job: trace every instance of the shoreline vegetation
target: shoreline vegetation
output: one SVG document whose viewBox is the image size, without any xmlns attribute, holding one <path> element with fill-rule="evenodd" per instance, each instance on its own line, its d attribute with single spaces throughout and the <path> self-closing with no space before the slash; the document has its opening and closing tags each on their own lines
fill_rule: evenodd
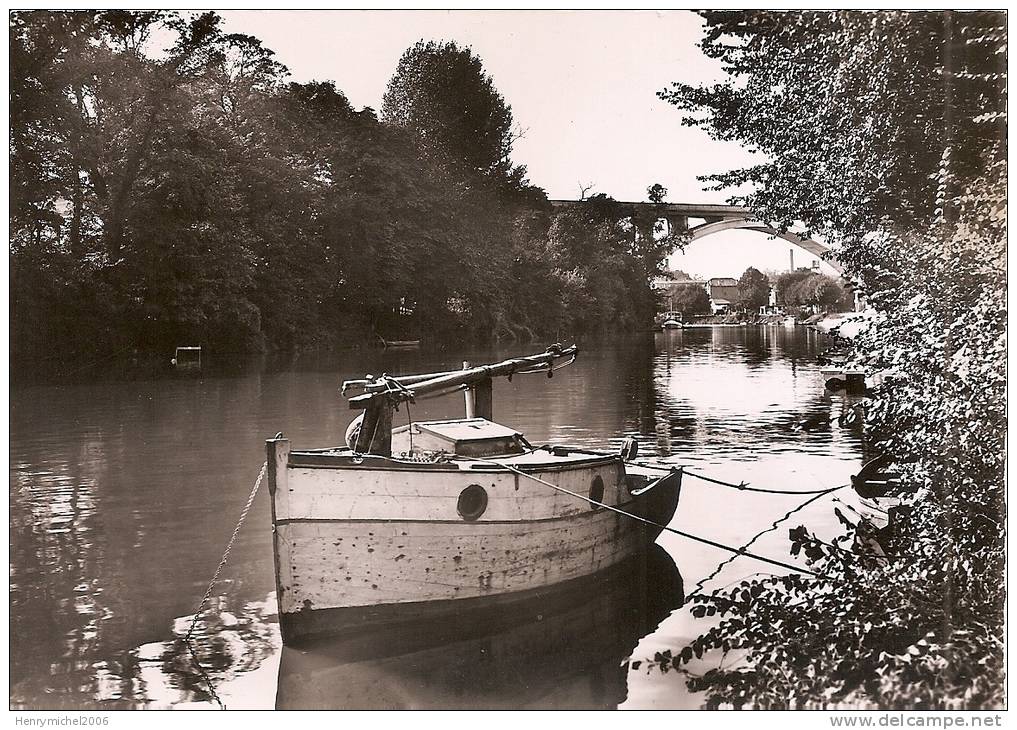
<svg viewBox="0 0 1017 730">
<path fill-rule="evenodd" d="M 69 363 L 61 357 L 34 362 L 31 369 L 11 373 L 11 386 L 55 385 L 78 382 L 125 381 L 169 378 L 179 375 L 194 375 L 200 372 L 217 375 L 239 375 L 255 371 L 273 371 L 295 367 L 315 367 L 319 364 L 330 363 L 352 353 L 381 352 L 385 349 L 378 340 L 366 337 L 293 350 L 231 351 L 203 351 L 203 369 L 178 373 L 170 361 L 174 352 L 156 352 L 125 349 L 97 356 L 94 360 L 79 359 Z M 726 314 L 696 316 L 689 322 L 700 325 L 767 327 L 782 326 L 787 315 Z M 582 347 L 595 347 L 602 342 L 610 342 L 655 334 L 662 330 L 659 326 L 648 326 L 634 331 L 610 331 L 586 334 L 580 341 Z M 420 350 L 456 352 L 465 343 L 461 337 L 443 341 L 433 340 L 419 343 Z M 561 337 L 550 336 L 518 343 L 519 347 L 562 341 Z M 837 317 L 838 312 L 831 315 L 819 314 L 798 325 L 813 326 L 827 316 Z M 492 344 L 489 339 L 479 338 L 468 342 L 472 345 Z M 512 341 L 501 341 L 501 346 L 512 347 Z"/>
<path fill-rule="evenodd" d="M 14 11 L 11 17 L 11 373 L 34 373 L 46 362 L 59 362 L 66 371 L 117 353 L 170 358 L 176 346 L 200 345 L 208 352 L 261 353 L 327 349 L 355 340 L 531 340 L 635 329 L 651 321 L 656 304 L 649 282 L 681 238 L 663 234 L 651 209 L 635 220 L 623 220 L 607 194 L 588 195 L 584 205 L 559 214 L 510 156 L 518 131 L 511 110 L 473 52 L 456 44 L 419 41 L 404 53 L 388 83 L 382 109 L 354 109 L 332 82 L 297 83 L 256 37 L 225 33 L 216 13 L 117 11 L 93 12 Z M 658 184 L 647 191 L 660 204 L 666 191 Z"/>
<path fill-rule="evenodd" d="M 752 326 L 769 326 L 782 325 L 792 315 L 782 314 L 760 314 L 740 312 L 708 315 L 692 315 L 685 323 L 692 324 L 728 324 Z M 821 312 L 803 319 L 796 318 L 796 325 L 813 325 L 827 318 L 835 319 L 844 314 L 839 312 Z"/>
<path fill-rule="evenodd" d="M 894 376 L 867 394 L 860 404 L 866 445 L 889 462 L 898 478 L 886 496 L 900 499 L 883 530 L 832 505 L 844 528 L 827 541 L 791 521 L 780 525 L 810 573 L 758 576 L 702 593 L 686 609 L 703 624 L 698 638 L 648 660 L 647 667 L 683 672 L 689 689 L 703 693 L 706 707 L 786 709 L 984 710 L 1005 708 L 1006 242 L 1006 17 L 1001 12 L 704 11 L 703 53 L 724 65 L 726 79 L 708 88 L 676 82 L 657 94 L 684 113 L 683 123 L 760 152 L 761 164 L 708 177 L 717 187 L 752 190 L 734 199 L 780 229 L 796 222 L 831 243 L 868 305 L 867 323 L 850 343 L 850 364 L 870 372 L 893 369 Z"/>
</svg>

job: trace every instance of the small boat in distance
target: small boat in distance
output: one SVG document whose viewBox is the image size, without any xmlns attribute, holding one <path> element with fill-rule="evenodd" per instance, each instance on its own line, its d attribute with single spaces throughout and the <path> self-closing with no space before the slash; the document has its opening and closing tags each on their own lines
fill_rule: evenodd
<svg viewBox="0 0 1017 730">
<path fill-rule="evenodd" d="M 202 348 L 199 346 L 184 346 L 176 348 L 174 356 L 171 360 L 171 364 L 180 372 L 196 372 L 200 371 L 202 366 L 201 362 Z"/>
<path fill-rule="evenodd" d="M 683 317 L 681 312 L 672 312 L 674 311 L 665 313 L 662 325 L 662 329 L 679 329 L 683 328 Z"/>
<path fill-rule="evenodd" d="M 655 539 L 676 512 L 682 472 L 655 472 L 625 461 L 635 457 L 635 441 L 628 440 L 619 454 L 555 445 L 533 447 L 519 431 L 493 422 L 492 378 L 554 371 L 575 359 L 577 348 L 555 346 L 540 354 L 446 372 L 346 381 L 342 389 L 361 393 L 349 399 L 350 408 L 364 411 L 347 430 L 347 447 L 294 451 L 282 435 L 267 441 L 267 475 L 270 494 L 279 614 L 283 643 L 292 645 L 316 636 L 354 632 L 410 621 L 451 619 L 465 611 L 544 600 L 558 590 L 573 589 L 638 552 Z M 393 407 L 419 396 L 466 391 L 466 418 L 417 422 L 392 429 Z"/>
<path fill-rule="evenodd" d="M 410 348 L 419 347 L 421 343 L 421 339 L 411 340 L 385 340 L 384 338 L 380 338 L 384 348 Z"/>
</svg>

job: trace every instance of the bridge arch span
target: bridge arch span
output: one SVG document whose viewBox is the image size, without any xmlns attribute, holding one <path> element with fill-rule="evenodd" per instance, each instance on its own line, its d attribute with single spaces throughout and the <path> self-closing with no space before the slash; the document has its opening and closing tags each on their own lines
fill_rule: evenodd
<svg viewBox="0 0 1017 730">
<path fill-rule="evenodd" d="M 689 231 L 692 241 L 727 230 L 740 229 L 751 230 L 782 239 L 822 259 L 844 277 L 844 267 L 833 255 L 830 248 L 812 239 L 802 237 L 790 232 L 779 232 L 766 224 L 753 219 L 751 210 L 745 206 L 686 203 L 658 203 L 610 201 L 621 217 L 630 217 L 641 211 L 654 214 L 659 220 L 667 220 L 670 230 Z M 548 201 L 555 210 L 566 210 L 589 204 L 584 200 L 553 199 Z M 704 223 L 693 227 L 688 224 L 692 218 L 704 220 Z"/>
<path fill-rule="evenodd" d="M 805 238 L 790 232 L 781 232 L 763 223 L 749 219 L 725 219 L 717 221 L 709 222 L 688 229 L 691 235 L 690 242 L 727 230 L 750 230 L 783 239 L 812 254 L 817 256 L 836 270 L 840 275 L 844 276 L 844 269 L 840 262 L 834 257 L 830 248 L 810 238 Z"/>
</svg>

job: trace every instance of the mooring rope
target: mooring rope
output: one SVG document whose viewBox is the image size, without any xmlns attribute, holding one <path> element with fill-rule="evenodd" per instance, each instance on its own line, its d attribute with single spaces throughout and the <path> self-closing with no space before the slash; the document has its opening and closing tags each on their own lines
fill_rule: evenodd
<svg viewBox="0 0 1017 730">
<path fill-rule="evenodd" d="M 826 489 L 814 490 L 783 490 L 749 486 L 747 482 L 734 483 L 720 480 L 690 471 L 687 466 L 682 466 L 684 474 L 700 480 L 717 485 L 745 491 L 768 494 L 793 495 L 823 495 L 842 488 L 841 486 Z M 630 462 L 635 465 L 644 468 L 665 472 L 671 471 L 674 467 L 640 462 Z"/>
<path fill-rule="evenodd" d="M 254 500 L 267 471 L 267 462 L 262 465 L 261 469 L 238 520 L 220 561 L 196 610 L 190 626 L 184 638 L 184 642 L 200 675 L 208 687 L 209 693 L 223 711 L 227 708 L 216 692 L 212 681 L 202 666 L 191 642 L 191 638 L 199 620 L 204 606 L 208 601 L 217 582 L 221 572 L 228 560 L 231 551 L 241 528 L 253 504 Z"/>
<path fill-rule="evenodd" d="M 506 469 L 512 472 L 579 499 L 665 531 L 729 552 L 786 569 L 820 578 L 828 578 L 823 575 L 799 566 L 747 552 L 744 548 L 736 548 L 664 525 L 571 491 L 516 468 L 506 463 L 488 460 L 470 456 L 471 461 L 483 462 Z M 679 469 L 674 473 L 682 473 Z"/>
<path fill-rule="evenodd" d="M 746 550 L 762 536 L 777 529 L 779 525 L 804 508 L 827 494 L 851 485 L 846 484 L 816 493 L 812 497 L 787 512 L 765 529 L 755 535 L 738 549 L 740 553 Z M 719 563 L 711 573 L 697 582 L 694 591 L 684 598 L 686 603 L 704 591 L 706 583 L 719 575 L 723 568 L 737 559 L 738 555 L 736 554 Z"/>
<path fill-rule="evenodd" d="M 845 485 L 830 488 L 815 490 L 782 490 L 757 487 L 753 487 L 744 482 L 736 484 L 723 481 L 692 472 L 690 472 L 686 469 L 686 473 L 695 478 L 703 481 L 744 491 L 769 494 L 792 495 L 814 495 L 821 496 L 840 489 Z"/>
</svg>

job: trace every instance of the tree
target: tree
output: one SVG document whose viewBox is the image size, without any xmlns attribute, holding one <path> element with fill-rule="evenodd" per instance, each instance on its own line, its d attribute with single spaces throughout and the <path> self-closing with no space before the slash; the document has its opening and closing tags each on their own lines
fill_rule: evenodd
<svg viewBox="0 0 1017 730">
<path fill-rule="evenodd" d="M 798 219 L 838 243 L 840 259 L 864 288 L 876 316 L 854 345 L 854 357 L 871 371 L 894 368 L 894 385 L 878 389 L 865 402 L 865 433 L 873 448 L 894 460 L 901 475 L 900 507 L 878 541 L 872 528 L 839 512 L 845 531 L 831 542 L 822 542 L 802 526 L 789 531 L 792 552 L 803 555 L 812 574 L 749 580 L 696 598 L 693 614 L 721 619 L 661 667 L 679 667 L 708 651 L 739 652 L 743 660 L 688 679 L 691 689 L 707 691 L 709 702 L 766 707 L 992 708 L 1003 705 L 1005 342 L 1005 20 L 1000 13 L 707 12 L 703 52 L 722 61 L 731 77 L 707 89 L 677 84 L 661 95 L 691 114 L 684 121 L 766 153 L 768 162 L 712 177 L 721 186 L 753 182 L 758 187 L 745 198 L 757 215 L 783 229 Z M 820 279 L 803 275 L 777 288 L 784 301 L 824 296 Z"/>
<path fill-rule="evenodd" d="M 524 182 L 524 168 L 510 164 L 512 113 L 472 52 L 450 43 L 420 43 L 407 51 L 389 87 L 384 121 L 368 108 L 357 111 L 331 82 L 286 83 L 287 71 L 256 37 L 223 32 L 218 15 L 118 10 L 97 12 L 18 12 L 11 16 L 11 250 L 12 362 L 21 373 L 39 371 L 43 360 L 107 360 L 133 350 L 160 355 L 184 340 L 231 353 L 326 346 L 355 339 L 427 334 L 434 340 L 470 337 L 539 337 L 643 326 L 653 318 L 654 300 L 649 284 L 673 244 L 658 228 L 656 214 L 629 221 L 609 195 L 595 195 L 581 208 L 555 221 L 543 191 Z"/>
<path fill-rule="evenodd" d="M 667 188 L 658 183 L 655 183 L 647 188 L 647 196 L 650 202 L 657 204 L 665 203 L 664 202 L 668 192 Z"/>
<path fill-rule="evenodd" d="M 698 284 L 683 284 L 679 283 L 670 287 L 668 291 L 671 309 L 680 313 L 687 317 L 711 312 L 709 296 L 703 286 Z"/>
<path fill-rule="evenodd" d="M 21 13 L 12 24 L 12 56 L 18 66 L 12 99 L 12 178 L 17 182 L 12 223 L 12 265 L 20 274 L 11 291 L 17 329 L 21 335 L 15 357 L 36 357 L 41 342 L 60 340 L 62 356 L 129 347 L 134 343 L 162 346 L 162 336 L 182 323 L 178 316 L 207 331 L 196 319 L 249 309 L 243 292 L 250 278 L 242 222 L 228 219 L 223 206 L 232 204 L 235 178 L 215 157 L 217 141 L 194 102 L 222 40 L 216 15 L 208 13 L 189 19 L 159 12 Z M 158 28 L 171 43 L 161 60 L 154 60 L 148 51 Z M 220 322 L 224 332 L 237 332 L 236 322 Z M 185 269 L 192 278 L 184 283 L 177 274 Z M 195 280 L 206 282 L 200 295 Z M 179 296 L 193 297 L 184 305 Z"/>
<path fill-rule="evenodd" d="M 801 281 L 797 286 L 794 295 L 801 303 L 819 308 L 832 306 L 841 300 L 843 296 L 843 288 L 829 277 L 818 273 Z"/>
<path fill-rule="evenodd" d="M 776 284 L 776 300 L 781 306 L 790 307 L 808 306 L 828 309 L 845 306 L 845 303 L 851 299 L 843 286 L 837 280 L 810 269 L 803 268 L 792 272 L 787 272 L 779 275 Z"/>
<path fill-rule="evenodd" d="M 746 195 L 736 197 L 783 231 L 800 219 L 812 233 L 861 234 L 882 226 L 912 227 L 931 219 L 942 200 L 941 175 L 947 149 L 951 173 L 968 179 L 979 174 L 982 151 L 1001 139 L 1005 75 L 998 49 L 987 38 L 998 32 L 1000 17 L 997 13 L 885 12 L 807 12 L 711 11 L 703 13 L 707 26 L 702 52 L 722 62 L 736 85 L 726 81 L 708 88 L 676 83 L 658 95 L 687 112 L 683 122 L 703 128 L 718 139 L 732 140 L 765 154 L 765 163 L 708 177 L 719 187 L 766 181 Z M 945 84 L 943 69 L 948 60 L 953 66 Z"/>
<path fill-rule="evenodd" d="M 663 276 L 674 281 L 691 281 L 693 277 L 683 270 L 677 269 L 665 269 L 662 273 Z"/>
<path fill-rule="evenodd" d="M 744 311 L 755 311 L 769 302 L 770 283 L 766 276 L 753 267 L 748 267 L 738 281 L 739 296 L 735 306 Z"/>
<path fill-rule="evenodd" d="M 652 321 L 656 308 L 656 299 L 649 285 L 651 279 L 658 271 L 669 244 L 645 234 L 640 236 L 636 227 L 623 217 L 616 201 L 604 194 L 597 194 L 578 206 L 553 216 L 547 235 L 546 259 L 552 263 L 562 302 L 558 329 L 580 333 L 634 328 Z"/>
<path fill-rule="evenodd" d="M 509 158 L 513 142 L 511 108 L 496 89 L 490 76 L 485 73 L 480 59 L 467 48 L 462 48 L 453 42 L 420 41 L 404 52 L 383 96 L 382 116 L 385 122 L 410 129 L 419 135 L 426 147 L 459 160 L 474 172 L 505 181 L 511 179 L 513 168 Z"/>
<path fill-rule="evenodd" d="M 72 181 L 76 175 L 74 151 L 80 147 L 81 122 L 67 89 L 69 80 L 78 72 L 68 60 L 83 52 L 94 25 L 94 15 L 85 13 L 13 12 L 10 19 L 10 116 L 11 128 L 10 151 L 10 222 L 13 251 L 23 252 L 29 247 L 39 250 L 60 236 L 68 224 L 76 238 L 73 246 L 80 251 L 81 228 L 85 219 L 80 187 Z M 61 198 L 73 202 L 72 220 L 66 220 L 55 211 L 55 201 Z"/>
</svg>

